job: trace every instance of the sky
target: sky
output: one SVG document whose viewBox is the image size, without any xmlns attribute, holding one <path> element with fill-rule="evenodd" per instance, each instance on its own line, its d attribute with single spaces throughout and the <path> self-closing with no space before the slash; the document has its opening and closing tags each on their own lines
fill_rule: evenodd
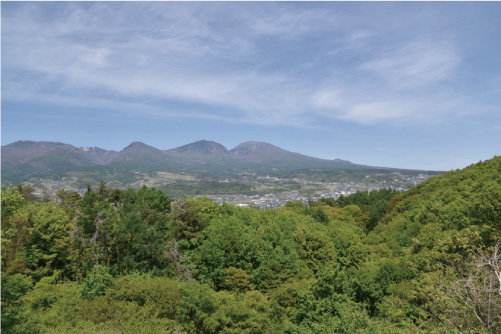
<svg viewBox="0 0 501 334">
<path fill-rule="evenodd" d="M 58 141 L 79 147 L 92 146 L 119 151 L 135 140 L 162 149 L 170 149 L 200 140 L 215 141 L 230 149 L 246 141 L 264 141 L 287 150 L 325 159 L 339 158 L 366 165 L 429 170 L 448 170 L 461 168 L 501 154 L 501 2 L 43 2 L 1 2 L 1 140 L 3 146 L 19 140 Z"/>
</svg>

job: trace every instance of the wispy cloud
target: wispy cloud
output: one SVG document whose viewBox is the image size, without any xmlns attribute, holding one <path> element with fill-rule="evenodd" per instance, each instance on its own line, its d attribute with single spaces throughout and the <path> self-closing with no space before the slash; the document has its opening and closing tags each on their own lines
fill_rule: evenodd
<svg viewBox="0 0 501 334">
<path fill-rule="evenodd" d="M 392 50 L 386 54 L 371 60 L 361 65 L 361 69 L 373 72 L 378 76 L 386 80 L 395 88 L 402 87 L 406 88 L 427 85 L 450 78 L 454 73 L 460 63 L 460 57 L 454 46 L 449 43 L 442 43 L 429 40 L 420 40 L 406 45 L 396 50 Z"/>
<path fill-rule="evenodd" d="M 309 126 L 316 123 L 318 116 L 364 124 L 381 123 L 402 124 L 441 119 L 456 111 L 459 94 L 447 88 L 447 82 L 453 79 L 461 62 L 461 55 L 452 40 L 436 40 L 430 37 L 407 41 L 394 41 L 389 48 L 373 48 L 378 34 L 352 26 L 341 26 L 339 22 L 345 22 L 342 11 L 314 7 L 308 10 L 279 4 L 263 4 L 269 12 L 252 3 L 222 5 L 217 3 L 52 3 L 48 9 L 36 3 L 12 4 L 2 10 L 3 70 L 4 72 L 3 99 L 42 98 L 58 103 L 103 104 L 120 109 L 127 103 L 131 106 L 128 111 L 142 105 L 141 111 L 159 117 L 203 117 L 267 125 Z M 190 112 L 178 112 L 172 109 L 171 102 L 190 104 Z M 337 54 L 331 50 L 345 50 Z"/>
<path fill-rule="evenodd" d="M 472 108 L 471 101 L 449 87 L 449 83 L 454 80 L 461 60 L 460 54 L 451 42 L 443 42 L 430 39 L 398 44 L 388 49 L 384 48 L 377 54 L 346 72 L 349 76 L 335 75 L 325 81 L 323 86 L 313 94 L 311 98 L 312 104 L 321 109 L 331 117 L 363 124 L 384 123 L 396 125 L 421 123 L 425 124 L 438 123 L 445 120 L 449 117 Z"/>
</svg>

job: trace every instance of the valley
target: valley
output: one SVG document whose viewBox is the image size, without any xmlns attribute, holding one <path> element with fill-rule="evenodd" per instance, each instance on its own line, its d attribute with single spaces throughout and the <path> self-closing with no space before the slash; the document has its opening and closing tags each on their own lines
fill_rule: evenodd
<svg viewBox="0 0 501 334">
<path fill-rule="evenodd" d="M 404 191 L 422 182 L 431 177 L 433 173 L 414 173 L 404 174 L 400 172 L 395 172 L 387 174 L 368 174 L 361 178 L 357 177 L 352 181 L 344 180 L 347 178 L 334 177 L 328 178 L 312 172 L 308 177 L 302 173 L 290 178 L 248 175 L 240 178 L 207 178 L 186 174 L 179 174 L 161 171 L 150 173 L 134 172 L 135 181 L 123 184 L 113 180 L 104 179 L 109 187 L 122 189 L 131 188 L 138 189 L 143 186 L 159 188 L 175 200 L 187 197 L 207 197 L 221 204 L 225 202 L 230 204 L 260 208 L 282 207 L 288 202 L 300 201 L 304 204 L 324 198 L 337 198 L 355 193 L 359 191 L 369 191 L 389 188 L 400 191 Z M 24 183 L 35 188 L 35 195 L 53 200 L 57 199 L 57 192 L 62 189 L 76 192 L 83 196 L 87 190 L 87 184 L 97 188 L 98 182 L 90 177 L 66 176 L 59 179 L 39 179 L 33 178 Z"/>
<path fill-rule="evenodd" d="M 289 201 L 300 201 L 304 203 L 328 197 L 336 198 L 357 192 L 390 188 L 397 190 L 405 190 L 441 172 L 398 169 L 360 165 L 341 159 L 325 160 L 287 151 L 268 143 L 252 141 L 243 143 L 230 150 L 212 141 L 202 140 L 176 148 L 161 150 L 140 142 L 134 142 L 118 152 L 95 147 L 75 147 L 69 144 L 50 142 L 18 141 L 2 147 L 2 186 L 8 186 L 23 183 L 34 188 L 37 195 L 55 201 L 57 192 L 62 189 L 83 195 L 89 187 L 97 187 L 103 180 L 109 188 L 125 189 L 129 188 L 138 189 L 143 186 L 159 188 L 173 199 L 206 196 L 216 201 L 262 208 L 282 206 Z"/>
</svg>

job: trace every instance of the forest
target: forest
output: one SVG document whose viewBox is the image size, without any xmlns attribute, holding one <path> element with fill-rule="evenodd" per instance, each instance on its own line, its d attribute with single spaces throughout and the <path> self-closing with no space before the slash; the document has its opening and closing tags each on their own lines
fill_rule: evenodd
<svg viewBox="0 0 501 334">
<path fill-rule="evenodd" d="M 60 190 L 55 201 L 34 197 L 32 188 L 23 184 L 3 188 L 1 199 L 1 273 L 2 333 L 293 333 L 501 333 L 501 156 L 433 177 L 405 192 L 382 190 L 308 203 L 291 202 L 281 208 L 261 210 L 216 203 L 206 198 L 172 200 L 162 190 L 145 187 L 125 190 L 109 188 L 104 180 L 81 196 L 75 192 Z"/>
</svg>

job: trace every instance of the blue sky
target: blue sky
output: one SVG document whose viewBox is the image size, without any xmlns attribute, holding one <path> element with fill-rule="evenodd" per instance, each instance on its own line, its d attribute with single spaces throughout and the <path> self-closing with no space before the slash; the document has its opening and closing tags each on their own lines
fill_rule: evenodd
<svg viewBox="0 0 501 334">
<path fill-rule="evenodd" d="M 98 146 L 106 149 L 121 150 L 133 141 L 140 141 L 161 149 L 169 149 L 202 139 L 215 141 L 230 149 L 247 140 L 265 141 L 288 150 L 326 159 L 342 158 L 359 164 L 416 169 L 445 170 L 460 168 L 501 154 L 501 3 L 497 2 L 51 2 L 1 2 L 2 146 L 18 140 L 59 141 L 78 146 Z"/>
</svg>

